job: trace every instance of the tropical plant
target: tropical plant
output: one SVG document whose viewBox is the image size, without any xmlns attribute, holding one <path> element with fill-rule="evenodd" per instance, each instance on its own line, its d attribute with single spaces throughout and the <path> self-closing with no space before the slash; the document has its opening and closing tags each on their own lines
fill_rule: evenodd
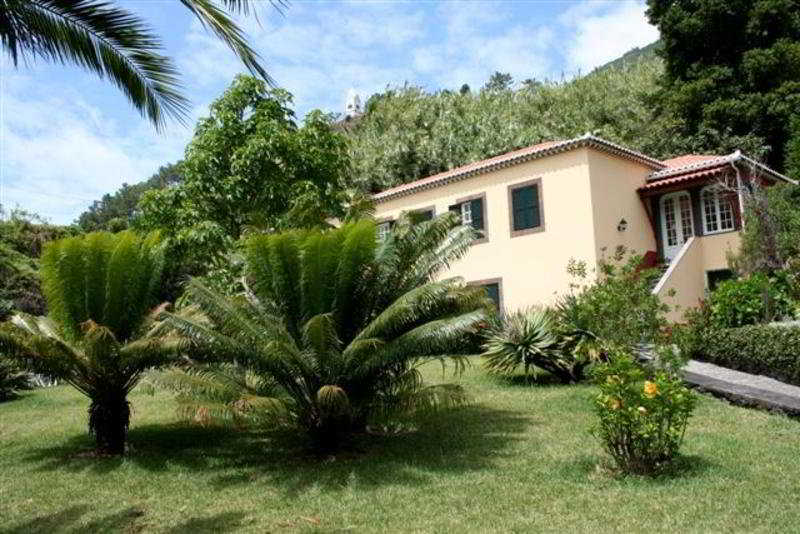
<svg viewBox="0 0 800 534">
<path fill-rule="evenodd" d="M 32 387 L 29 373 L 21 369 L 14 363 L 5 359 L 0 356 L 0 402 L 6 401 L 15 398 L 19 391 L 31 389 Z"/>
<path fill-rule="evenodd" d="M 189 102 L 181 95 L 178 73 L 170 58 L 161 54 L 162 43 L 141 18 L 107 0 L 1 0 L 0 5 L 0 42 L 16 66 L 21 57 L 77 65 L 113 82 L 121 90 L 136 109 L 158 127 L 162 127 L 167 117 L 185 118 Z M 265 80 L 270 81 L 257 53 L 250 47 L 242 31 L 226 11 L 247 15 L 254 6 L 252 0 L 181 0 L 182 4 L 207 28 L 228 45 L 250 71 Z M 286 0 L 269 0 L 279 10 L 287 6 Z"/>
<path fill-rule="evenodd" d="M 424 385 L 416 367 L 425 361 L 438 360 L 463 366 L 471 348 L 465 336 L 485 320 L 491 304 L 484 291 L 455 279 L 432 281 L 451 261 L 465 253 L 474 236 L 471 228 L 461 226 L 453 214 L 447 214 L 417 225 L 402 217 L 389 237 L 379 245 L 374 222 L 365 219 L 333 230 L 294 231 L 269 235 L 256 235 L 246 239 L 248 291 L 230 300 L 194 280 L 187 285 L 187 297 L 194 307 L 182 313 L 166 314 L 165 326 L 176 330 L 190 341 L 189 354 L 199 361 L 217 359 L 245 366 L 249 371 L 278 386 L 273 396 L 260 402 L 261 417 L 275 424 L 302 428 L 317 446 L 327 449 L 336 447 L 342 437 L 373 425 L 387 425 L 419 412 L 463 403 L 466 395 L 457 385 Z"/>
<path fill-rule="evenodd" d="M 694 395 L 683 383 L 675 367 L 668 360 L 674 357 L 669 350 L 662 350 L 659 355 L 666 365 L 648 369 L 642 368 L 627 351 L 615 351 L 607 362 L 595 366 L 592 372 L 599 390 L 594 399 L 594 406 L 599 422 L 593 431 L 615 462 L 618 468 L 624 472 L 638 474 L 651 474 L 659 472 L 673 459 L 680 449 L 688 422 L 696 401 Z"/>
<path fill-rule="evenodd" d="M 483 357 L 486 368 L 492 373 L 506 375 L 514 374 L 522 365 L 526 377 L 534 369 L 538 368 L 548 372 L 564 383 L 579 382 L 584 376 L 584 370 L 590 363 L 601 360 L 604 353 L 600 340 L 591 332 L 565 324 L 560 324 L 557 312 L 546 308 L 533 307 L 508 313 L 484 330 L 485 337 Z"/>
<path fill-rule="evenodd" d="M 46 245 L 41 260 L 41 278 L 49 312 L 46 318 L 19 313 L 0 327 L 0 352 L 20 362 L 32 371 L 63 379 L 89 398 L 89 431 L 95 435 L 98 453 L 124 454 L 130 411 L 127 396 L 146 370 L 171 361 L 177 354 L 179 340 L 175 337 L 153 335 L 152 327 L 163 306 L 154 309 L 154 294 L 160 282 L 163 260 L 163 247 L 157 234 L 140 237 L 131 232 L 116 234 L 99 232 L 55 241 Z"/>
<path fill-rule="evenodd" d="M 629 253 L 623 248 L 618 248 L 610 258 L 602 258 L 598 263 L 597 272 L 591 275 L 584 262 L 570 261 L 567 270 L 574 280 L 571 284 L 571 292 L 561 297 L 558 306 L 562 323 L 577 331 L 590 332 L 605 343 L 632 351 L 640 344 L 660 342 L 668 324 L 665 315 L 670 307 L 656 295 L 652 295 L 652 288 L 660 275 L 656 269 L 641 269 L 641 257 Z"/>
<path fill-rule="evenodd" d="M 756 273 L 744 278 L 723 281 L 717 286 L 708 299 L 708 308 L 711 324 L 721 328 L 730 328 L 785 319 L 794 319 L 798 306 L 790 296 L 791 290 L 786 274 L 779 272 L 771 276 L 761 273 Z"/>
</svg>

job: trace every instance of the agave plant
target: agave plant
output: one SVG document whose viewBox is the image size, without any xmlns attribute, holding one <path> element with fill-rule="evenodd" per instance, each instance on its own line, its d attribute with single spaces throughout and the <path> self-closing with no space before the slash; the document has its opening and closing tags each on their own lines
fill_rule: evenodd
<svg viewBox="0 0 800 534">
<path fill-rule="evenodd" d="M 165 323 L 190 340 L 190 355 L 199 360 L 218 358 L 239 364 L 277 387 L 268 402 L 259 402 L 261 417 L 275 424 L 294 425 L 306 431 L 316 445 L 327 449 L 335 447 L 346 433 L 365 430 L 369 424 L 393 421 L 416 412 L 464 403 L 466 397 L 460 387 L 452 385 L 425 386 L 416 367 L 429 360 L 451 361 L 462 367 L 471 351 L 466 335 L 486 319 L 491 303 L 483 291 L 455 279 L 431 281 L 453 260 L 468 250 L 473 230 L 460 226 L 451 214 L 417 225 L 405 217 L 398 222 L 395 232 L 383 244 L 376 243 L 376 227 L 373 221 L 361 221 L 330 231 L 298 231 L 251 237 L 246 244 L 248 292 L 230 300 L 193 279 L 187 286 L 187 297 L 204 315 L 202 319 L 193 311 L 166 315 Z"/>
<path fill-rule="evenodd" d="M 90 399 L 89 430 L 95 436 L 98 452 L 118 455 L 124 452 L 130 417 L 130 409 L 127 397 L 145 371 L 174 359 L 178 352 L 179 338 L 153 334 L 157 317 L 165 307 L 154 308 L 153 297 L 160 281 L 163 262 L 163 249 L 156 233 L 142 238 L 130 232 L 115 234 L 99 232 L 52 242 L 45 247 L 41 260 L 41 275 L 43 291 L 48 304 L 49 316 L 40 318 L 20 313 L 0 327 L 0 352 L 22 362 L 33 371 L 63 379 Z"/>
</svg>

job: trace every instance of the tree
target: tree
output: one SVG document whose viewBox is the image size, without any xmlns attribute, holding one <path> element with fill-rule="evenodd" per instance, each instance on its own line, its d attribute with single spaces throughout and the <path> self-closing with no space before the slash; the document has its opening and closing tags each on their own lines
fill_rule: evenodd
<svg viewBox="0 0 800 534">
<path fill-rule="evenodd" d="M 184 119 L 188 108 L 188 101 L 180 92 L 178 73 L 170 58 L 161 54 L 161 42 L 144 21 L 130 12 L 106 0 L 1 0 L 0 5 L 0 41 L 16 67 L 20 57 L 77 65 L 111 81 L 122 91 L 134 107 L 157 127 L 162 127 L 168 117 Z M 247 15 L 254 4 L 249 0 L 222 0 L 223 9 L 216 0 L 181 0 L 182 4 L 205 26 L 231 48 L 250 71 L 265 80 L 270 81 L 257 53 L 248 44 L 242 31 L 225 10 Z M 287 5 L 284 0 L 269 0 L 279 10 Z"/>
<path fill-rule="evenodd" d="M 484 86 L 483 89 L 487 91 L 507 91 L 511 90 L 513 83 L 513 78 L 510 73 L 502 73 L 498 71 L 492 74 L 490 78 Z"/>
<path fill-rule="evenodd" d="M 114 231 L 128 228 L 136 213 L 138 203 L 144 193 L 151 190 L 164 189 L 178 184 L 183 180 L 180 171 L 180 162 L 174 164 L 170 163 L 160 167 L 158 171 L 145 181 L 131 185 L 124 183 L 114 194 L 106 194 L 99 200 L 94 201 L 91 206 L 78 217 L 77 223 L 81 229 L 87 232 L 102 230 Z"/>
<path fill-rule="evenodd" d="M 454 385 L 424 386 L 416 367 L 424 361 L 439 360 L 464 364 L 464 357 L 474 351 L 467 338 L 485 318 L 491 303 L 483 290 L 456 279 L 432 281 L 452 260 L 464 254 L 474 236 L 471 228 L 462 226 L 451 213 L 417 225 L 407 218 L 400 220 L 386 241 L 377 244 L 375 222 L 365 220 L 327 231 L 298 231 L 250 237 L 247 242 L 248 293 L 229 300 L 193 280 L 186 295 L 196 308 L 167 316 L 166 323 L 190 340 L 190 354 L 201 361 L 216 358 L 242 365 L 271 385 L 271 397 L 252 402 L 252 390 L 241 389 L 243 402 L 230 394 L 228 407 L 246 411 L 255 409 L 259 420 L 302 428 L 319 448 L 332 449 L 349 433 L 364 430 L 368 424 L 381 424 L 416 412 L 463 402 L 463 391 Z M 180 391 L 196 393 L 188 397 L 202 418 L 210 413 L 201 400 L 222 389 L 187 372 L 181 380 L 170 379 Z"/>
<path fill-rule="evenodd" d="M 665 61 L 664 98 L 667 105 L 682 121 L 681 129 L 684 135 L 705 137 L 709 140 L 707 150 L 716 148 L 714 141 L 724 136 L 744 136 L 755 134 L 766 149 L 766 162 L 774 168 L 782 169 L 790 135 L 790 118 L 800 104 L 800 1 L 790 0 L 649 0 L 647 12 L 650 22 L 659 28 L 663 45 L 660 53 Z"/>
<path fill-rule="evenodd" d="M 48 317 L 35 317 L 21 312 L 0 327 L 0 352 L 27 366 L 33 371 L 63 379 L 89 398 L 89 430 L 96 437 L 97 452 L 104 454 L 124 454 L 130 410 L 127 396 L 147 369 L 161 365 L 176 357 L 179 344 L 175 337 L 152 335 L 151 328 L 163 307 L 155 308 L 153 296 L 160 282 L 163 259 L 163 247 L 156 233 L 141 239 L 131 232 L 116 234 L 99 232 L 55 241 L 46 245 L 42 257 L 41 277 L 49 311 Z"/>
<path fill-rule="evenodd" d="M 332 117 L 317 111 L 309 112 L 301 128 L 295 123 L 290 94 L 283 89 L 269 89 L 263 81 L 247 76 L 238 76 L 226 92 L 211 105 L 211 115 L 198 121 L 193 139 L 187 147 L 181 170 L 183 181 L 176 189 L 149 192 L 142 197 L 140 220 L 136 223 L 143 228 L 175 229 L 209 221 L 221 227 L 228 236 L 237 239 L 248 224 L 255 222 L 268 228 L 281 225 L 281 218 L 296 202 L 305 201 L 310 194 L 328 217 L 340 217 L 343 213 L 341 192 L 345 185 L 348 162 L 345 138 L 332 129 Z M 165 211 L 170 205 L 178 208 L 167 215 Z"/>
</svg>

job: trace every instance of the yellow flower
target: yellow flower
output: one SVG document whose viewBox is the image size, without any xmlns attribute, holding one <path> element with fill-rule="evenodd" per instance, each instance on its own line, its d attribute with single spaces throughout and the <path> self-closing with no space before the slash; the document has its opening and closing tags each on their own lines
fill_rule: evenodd
<svg viewBox="0 0 800 534">
<path fill-rule="evenodd" d="M 638 412 L 643 415 L 645 415 L 647 412 L 646 408 L 642 406 L 639 406 L 638 408 Z"/>
<path fill-rule="evenodd" d="M 610 401 L 609 405 L 612 410 L 616 410 L 620 408 L 622 405 L 621 400 L 617 398 L 612 398 Z"/>
<path fill-rule="evenodd" d="M 651 398 L 655 397 L 658 393 L 658 385 L 655 383 L 647 380 L 644 384 L 644 392 L 646 397 Z"/>
</svg>

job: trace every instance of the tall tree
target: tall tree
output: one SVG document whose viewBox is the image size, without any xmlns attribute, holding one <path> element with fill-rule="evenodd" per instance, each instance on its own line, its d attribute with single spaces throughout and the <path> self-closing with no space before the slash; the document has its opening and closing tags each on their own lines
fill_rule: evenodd
<svg viewBox="0 0 800 534">
<path fill-rule="evenodd" d="M 648 15 L 650 22 L 659 28 L 663 45 L 660 52 L 665 62 L 665 79 L 664 96 L 668 105 L 682 120 L 684 134 L 707 137 L 711 150 L 719 136 L 756 134 L 765 146 L 767 163 L 776 168 L 783 168 L 786 146 L 790 138 L 790 117 L 800 106 L 800 0 L 648 0 Z"/>
<path fill-rule="evenodd" d="M 141 18 L 107 0 L 0 0 L 0 42 L 16 67 L 21 57 L 77 65 L 111 81 L 122 91 L 134 107 L 157 127 L 162 127 L 168 117 L 185 119 L 189 101 L 181 94 L 178 73 L 170 58 L 163 55 L 161 41 Z M 269 77 L 258 55 L 248 43 L 242 31 L 227 12 L 248 14 L 255 4 L 252 0 L 179 0 L 205 26 L 231 48 L 252 73 L 269 82 Z M 269 0 L 279 10 L 287 6 L 287 0 Z"/>
<path fill-rule="evenodd" d="M 490 78 L 484 86 L 483 89 L 489 91 L 507 91 L 511 89 L 513 84 L 513 78 L 510 73 L 504 73 L 497 71 L 492 74 Z"/>
<path fill-rule="evenodd" d="M 347 177 L 348 157 L 345 137 L 332 129 L 332 118 L 316 110 L 308 114 L 302 126 L 297 126 L 291 106 L 291 95 L 283 89 L 271 89 L 261 80 L 248 76 L 239 76 L 220 98 L 212 104 L 210 116 L 199 120 L 193 139 L 187 147 L 181 169 L 183 181 L 179 187 L 146 193 L 140 205 L 141 213 L 137 224 L 146 229 L 160 228 L 167 231 L 208 221 L 222 228 L 227 235 L 236 240 L 248 224 L 270 229 L 283 225 L 282 217 L 298 203 L 308 203 L 311 196 L 325 216 L 342 216 L 341 193 Z"/>
</svg>

